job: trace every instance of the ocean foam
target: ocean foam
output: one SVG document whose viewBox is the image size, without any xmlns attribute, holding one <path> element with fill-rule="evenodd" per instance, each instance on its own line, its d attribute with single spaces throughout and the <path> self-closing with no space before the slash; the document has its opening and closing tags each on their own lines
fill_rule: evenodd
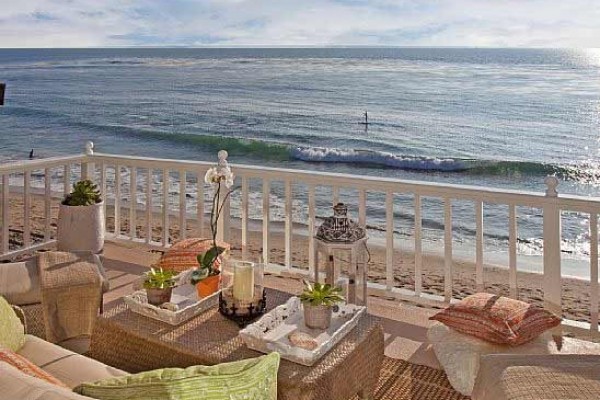
<svg viewBox="0 0 600 400">
<path fill-rule="evenodd" d="M 298 160 L 309 162 L 332 162 L 362 164 L 368 164 L 393 168 L 410 170 L 429 171 L 457 172 L 469 169 L 469 167 L 465 161 L 451 158 L 441 158 L 401 156 L 395 155 L 390 153 L 364 150 L 344 150 L 332 148 L 308 148 L 296 147 L 291 150 L 292 157 Z"/>
</svg>

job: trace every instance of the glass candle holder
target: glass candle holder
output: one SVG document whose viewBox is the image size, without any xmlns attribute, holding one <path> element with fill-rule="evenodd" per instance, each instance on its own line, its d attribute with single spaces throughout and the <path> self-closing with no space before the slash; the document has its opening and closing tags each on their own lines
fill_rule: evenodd
<svg viewBox="0 0 600 400">
<path fill-rule="evenodd" d="M 242 302 L 250 302 L 258 296 L 262 295 L 264 275 L 264 264 L 230 259 L 225 262 L 222 269 L 222 290 L 236 300 Z"/>
<path fill-rule="evenodd" d="M 221 273 L 222 277 L 222 289 L 219 302 L 219 311 L 225 316 L 237 322 L 240 326 L 251 321 L 264 313 L 266 305 L 264 286 L 264 264 L 230 259 L 224 265 Z"/>
</svg>

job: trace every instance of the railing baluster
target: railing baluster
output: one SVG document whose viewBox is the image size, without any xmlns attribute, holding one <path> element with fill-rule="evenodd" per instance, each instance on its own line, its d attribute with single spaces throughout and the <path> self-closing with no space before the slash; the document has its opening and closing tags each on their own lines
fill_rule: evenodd
<svg viewBox="0 0 600 400">
<path fill-rule="evenodd" d="M 163 169 L 162 173 L 163 195 L 162 215 L 163 219 L 162 224 L 162 234 L 163 238 L 162 241 L 164 247 L 168 247 L 169 243 L 169 182 L 170 178 L 168 169 Z"/>
<path fill-rule="evenodd" d="M 106 166 L 103 162 L 99 165 L 100 171 L 100 189 L 103 200 L 103 214 L 106 219 L 107 198 L 106 193 L 107 187 L 107 183 Z"/>
<path fill-rule="evenodd" d="M 394 272 L 393 268 L 394 252 L 394 221 L 393 198 L 393 193 L 389 190 L 386 194 L 386 287 L 388 291 L 392 290 L 394 283 Z"/>
<path fill-rule="evenodd" d="M 452 269 L 453 265 L 452 254 L 452 206 L 451 199 L 447 197 L 444 200 L 444 228 L 445 226 L 444 245 L 445 260 L 444 267 L 445 272 L 444 281 L 444 297 L 446 302 L 450 302 L 452 297 L 453 277 L 453 273 Z"/>
<path fill-rule="evenodd" d="M 137 237 L 137 223 L 136 219 L 137 215 L 137 167 L 132 165 L 130 168 L 130 184 L 129 195 L 129 213 L 130 231 L 129 235 L 132 240 Z"/>
<path fill-rule="evenodd" d="M 285 265 L 288 269 L 292 267 L 292 250 L 293 228 L 293 201 L 292 186 L 291 181 L 285 181 Z"/>
<path fill-rule="evenodd" d="M 421 296 L 422 288 L 422 228 L 421 205 L 421 196 L 418 194 L 414 194 L 414 229 L 415 251 L 415 296 Z"/>
<path fill-rule="evenodd" d="M 263 218 L 262 224 L 263 238 L 262 242 L 263 248 L 263 262 L 268 265 L 269 263 L 269 239 L 270 217 L 270 197 L 270 183 L 267 178 L 263 178 L 263 195 L 262 214 L 263 212 L 262 220 Z"/>
<path fill-rule="evenodd" d="M 247 176 L 242 176 L 242 182 L 241 211 L 241 225 L 242 233 L 241 231 L 242 247 L 242 256 L 243 260 L 248 260 L 248 234 L 249 212 L 249 184 Z"/>
<path fill-rule="evenodd" d="M 366 190 L 364 189 L 360 189 L 359 192 L 359 209 L 358 222 L 361 227 L 365 228 L 366 226 Z"/>
<path fill-rule="evenodd" d="M 147 169 L 146 184 L 146 243 L 152 243 L 152 235 L 153 205 L 153 171 L 152 167 Z"/>
<path fill-rule="evenodd" d="M 544 300 L 544 306 L 550 311 L 562 317 L 562 288 L 561 265 L 561 210 L 559 206 L 557 187 L 559 182 L 555 176 L 549 176 L 544 180 L 547 186 L 545 203 L 543 207 L 543 259 L 544 271 L 543 278 Z M 559 334 L 560 328 L 554 331 L 555 334 Z"/>
<path fill-rule="evenodd" d="M 196 209 L 196 215 L 198 234 L 199 237 L 204 237 L 204 228 L 205 224 L 204 217 L 204 174 L 202 171 L 198 171 L 197 176 L 197 192 L 196 196 L 197 200 Z"/>
<path fill-rule="evenodd" d="M 116 237 L 120 236 L 121 232 L 120 225 L 120 212 L 121 190 L 121 166 L 116 164 L 115 169 L 115 178 L 114 183 L 115 181 L 114 196 L 114 233 Z"/>
<path fill-rule="evenodd" d="M 598 325 L 599 289 L 598 274 L 599 276 L 598 265 L 598 216 L 595 212 L 590 215 L 589 225 L 590 233 L 590 328 L 594 336 L 598 336 Z"/>
<path fill-rule="evenodd" d="M 31 176 L 31 171 L 25 171 L 24 176 L 24 206 L 23 237 L 23 244 L 24 248 L 31 246 L 31 224 L 30 220 L 31 210 L 31 194 L 30 190 Z"/>
<path fill-rule="evenodd" d="M 66 196 L 70 192 L 71 186 L 71 182 L 70 184 L 71 178 L 71 165 L 67 163 L 64 167 L 63 174 L 64 179 L 63 186 L 63 191 Z"/>
<path fill-rule="evenodd" d="M 10 215 L 10 198 L 9 175 L 5 173 L 2 177 L 2 241 L 1 245 L 2 253 L 8 252 L 9 248 L 9 237 Z"/>
<path fill-rule="evenodd" d="M 44 173 L 45 177 L 44 186 L 45 190 L 44 191 L 45 194 L 44 199 L 44 217 L 45 221 L 44 228 L 44 238 L 47 242 L 51 237 L 51 186 L 52 182 L 51 169 L 49 168 L 45 168 Z"/>
<path fill-rule="evenodd" d="M 333 186 L 332 189 L 332 195 L 333 205 L 335 205 L 340 202 L 339 201 L 340 190 L 339 187 L 335 186 Z"/>
<path fill-rule="evenodd" d="M 510 296 L 516 299 L 518 295 L 517 280 L 517 230 L 516 207 L 514 204 L 510 204 L 509 207 L 509 280 Z"/>
<path fill-rule="evenodd" d="M 483 201 L 475 201 L 476 211 L 476 278 L 476 287 L 478 292 L 484 292 L 484 283 L 483 252 L 484 237 L 483 230 Z"/>
<path fill-rule="evenodd" d="M 185 239 L 187 235 L 187 199 L 186 194 L 187 178 L 185 169 L 179 172 L 180 185 L 179 190 L 179 207 L 180 213 L 179 217 L 180 231 L 180 239 Z"/>
<path fill-rule="evenodd" d="M 308 239 L 309 247 L 308 251 L 309 255 L 309 268 L 310 276 L 314 276 L 315 266 L 315 261 L 313 256 L 315 249 L 315 241 L 314 237 L 315 231 L 316 208 L 315 201 L 315 187 L 312 183 L 308 187 Z"/>
</svg>

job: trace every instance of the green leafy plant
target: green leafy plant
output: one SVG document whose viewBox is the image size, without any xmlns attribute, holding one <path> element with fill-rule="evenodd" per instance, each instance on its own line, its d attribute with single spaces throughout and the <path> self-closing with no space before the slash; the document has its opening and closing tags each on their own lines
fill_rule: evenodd
<svg viewBox="0 0 600 400">
<path fill-rule="evenodd" d="M 143 286 L 147 289 L 164 289 L 175 286 L 176 282 L 174 278 L 176 276 L 176 272 L 169 270 L 165 270 L 162 268 L 157 268 L 151 267 L 151 270 L 147 272 L 145 278 Z"/>
<path fill-rule="evenodd" d="M 333 306 L 337 303 L 343 302 L 345 300 L 343 296 L 341 296 L 342 289 L 338 287 L 335 287 L 329 284 L 322 284 L 318 282 L 312 284 L 308 281 L 304 281 L 305 288 L 300 296 L 299 296 L 302 303 L 311 305 L 312 306 Z"/>
<path fill-rule="evenodd" d="M 95 184 L 90 180 L 82 180 L 73 184 L 73 188 L 71 192 L 65 196 L 63 203 L 64 205 L 73 206 L 87 206 L 96 204 L 102 202 L 101 194 L 96 184 Z"/>
<path fill-rule="evenodd" d="M 215 245 L 206 252 L 198 255 L 197 259 L 199 267 L 195 269 L 192 273 L 191 278 L 191 283 L 195 285 L 202 280 L 210 276 L 218 275 L 220 272 L 215 266 L 215 262 L 221 254 L 223 254 L 226 250 L 225 248 Z"/>
</svg>

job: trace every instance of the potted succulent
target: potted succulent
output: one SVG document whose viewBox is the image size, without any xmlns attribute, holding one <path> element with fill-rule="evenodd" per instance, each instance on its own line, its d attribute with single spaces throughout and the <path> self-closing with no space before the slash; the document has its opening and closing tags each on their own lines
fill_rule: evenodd
<svg viewBox="0 0 600 400">
<path fill-rule="evenodd" d="M 103 201 L 100 193 L 96 184 L 89 180 L 82 180 L 74 184 L 71 192 L 65 196 L 64 200 L 60 203 L 57 232 L 57 246 L 59 250 L 68 251 L 90 251 L 93 253 L 99 253 L 102 251 L 104 244 L 105 223 Z"/>
<path fill-rule="evenodd" d="M 174 271 L 151 267 L 151 270 L 146 273 L 143 286 L 146 290 L 148 303 L 157 306 L 159 306 L 164 303 L 170 302 L 173 288 L 176 284 L 175 278 L 176 274 Z"/>
<path fill-rule="evenodd" d="M 227 152 L 223 150 L 219 152 L 219 162 L 217 166 L 209 169 L 205 176 L 205 183 L 210 184 L 213 188 L 213 193 L 211 210 L 210 214 L 211 246 L 207 251 L 197 256 L 199 267 L 194 270 L 191 277 L 191 283 L 196 286 L 200 298 L 209 296 L 219 290 L 220 282 L 221 278 L 219 266 L 222 258 L 227 249 L 217 244 L 218 223 L 225 201 L 235 189 L 229 189 L 233 186 L 234 176 L 226 160 L 227 156 Z"/>
<path fill-rule="evenodd" d="M 305 287 L 300 297 L 303 306 L 305 323 L 307 327 L 315 329 L 328 329 L 330 325 L 332 316 L 333 308 L 336 304 L 345 301 L 341 295 L 342 289 L 328 284 L 322 284 L 318 282 L 312 284 L 304 280 Z"/>
</svg>

